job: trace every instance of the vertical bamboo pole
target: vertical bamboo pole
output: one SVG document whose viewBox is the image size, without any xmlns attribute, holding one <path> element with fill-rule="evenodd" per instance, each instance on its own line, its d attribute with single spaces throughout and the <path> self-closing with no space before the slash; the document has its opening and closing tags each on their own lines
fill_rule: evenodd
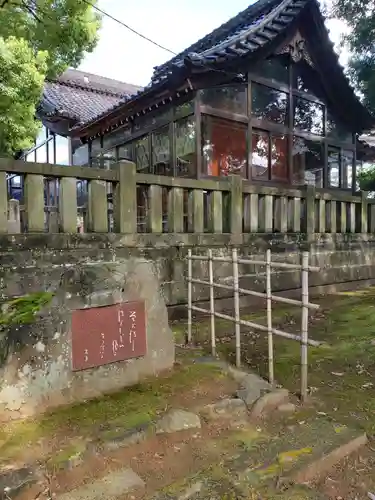
<svg viewBox="0 0 375 500">
<path fill-rule="evenodd" d="M 238 256 L 237 249 L 233 248 L 232 251 L 233 275 L 234 301 L 235 323 L 235 332 L 236 354 L 236 366 L 239 367 L 241 366 L 241 346 L 240 323 L 240 316 L 239 293 L 239 284 L 238 261 Z"/>
<path fill-rule="evenodd" d="M 208 252 L 209 274 L 210 292 L 210 314 L 211 336 L 211 346 L 212 356 L 216 358 L 216 345 L 215 322 L 215 315 L 214 292 L 214 283 L 213 264 L 213 260 L 212 249 L 209 249 Z"/>
<path fill-rule="evenodd" d="M 302 402 L 305 402 L 307 398 L 307 386 L 308 354 L 308 316 L 309 312 L 308 305 L 309 301 L 308 278 L 309 254 L 308 252 L 302 252 L 302 271 L 301 276 L 302 284 L 302 309 L 301 332 L 301 396 Z"/>
<path fill-rule="evenodd" d="M 192 281 L 192 250 L 188 248 L 188 323 L 187 342 L 189 345 L 192 341 L 192 284 L 191 279 Z"/>
<path fill-rule="evenodd" d="M 274 385 L 274 367 L 273 344 L 272 321 L 272 303 L 271 280 L 271 250 L 267 248 L 266 257 L 266 284 L 267 306 L 267 318 L 268 340 L 268 360 L 269 376 L 269 380 L 270 384 Z"/>
</svg>

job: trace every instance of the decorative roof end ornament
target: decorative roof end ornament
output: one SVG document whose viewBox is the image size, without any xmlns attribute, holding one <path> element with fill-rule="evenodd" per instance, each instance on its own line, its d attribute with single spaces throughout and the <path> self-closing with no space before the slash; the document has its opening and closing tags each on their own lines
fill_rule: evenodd
<svg viewBox="0 0 375 500">
<path fill-rule="evenodd" d="M 302 36 L 298 30 L 290 41 L 282 46 L 279 50 L 276 51 L 277 54 L 289 54 L 292 60 L 297 63 L 303 60 L 307 62 L 310 66 L 314 66 L 306 47 L 307 46 L 306 41 Z"/>
</svg>

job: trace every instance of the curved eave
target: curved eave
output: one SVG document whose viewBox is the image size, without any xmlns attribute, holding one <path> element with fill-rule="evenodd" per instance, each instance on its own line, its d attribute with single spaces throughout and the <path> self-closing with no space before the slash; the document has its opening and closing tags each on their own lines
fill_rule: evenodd
<svg viewBox="0 0 375 500">
<path fill-rule="evenodd" d="M 91 138 L 108 131 L 113 130 L 125 124 L 135 117 L 139 117 L 155 109 L 169 101 L 172 101 L 175 94 L 186 91 L 188 84 L 185 77 L 185 72 L 183 69 L 173 74 L 171 79 L 167 79 L 161 82 L 143 90 L 126 101 L 110 109 L 84 125 L 75 127 L 72 131 L 72 137 Z"/>
<path fill-rule="evenodd" d="M 356 95 L 348 79 L 345 74 L 344 69 L 339 62 L 339 58 L 335 51 L 333 42 L 330 40 L 328 31 L 325 25 L 317 0 L 312 0 L 304 12 L 301 21 L 301 32 L 305 37 L 307 41 L 308 49 L 309 54 L 316 68 L 320 74 L 324 88 L 337 116 L 341 118 L 343 122 L 347 124 L 353 132 L 360 133 L 374 128 L 375 122 L 375 118 L 362 104 Z M 319 43 L 313 42 L 319 39 Z"/>
</svg>

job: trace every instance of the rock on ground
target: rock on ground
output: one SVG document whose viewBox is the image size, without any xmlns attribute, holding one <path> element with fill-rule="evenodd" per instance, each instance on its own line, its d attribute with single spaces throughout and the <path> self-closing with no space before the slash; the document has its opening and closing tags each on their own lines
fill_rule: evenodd
<svg viewBox="0 0 375 500">
<path fill-rule="evenodd" d="M 61 495 L 57 497 L 57 500 L 115 500 L 119 497 L 133 490 L 144 487 L 145 483 L 143 481 L 132 469 L 126 468 L 109 474 L 101 479 Z"/>
<path fill-rule="evenodd" d="M 248 407 L 249 407 L 265 393 L 271 391 L 272 387 L 269 383 L 260 377 L 254 374 L 248 374 L 240 381 L 240 387 L 237 393 L 238 398 L 242 399 Z"/>
<path fill-rule="evenodd" d="M 241 399 L 233 398 L 228 398 L 220 401 L 216 403 L 204 406 L 201 411 L 202 416 L 209 420 L 215 420 L 220 418 L 239 419 L 245 419 L 248 415 L 246 404 Z"/>
<path fill-rule="evenodd" d="M 183 410 L 175 409 L 170 411 L 159 420 L 156 424 L 156 434 L 165 433 L 171 433 L 192 428 L 201 428 L 201 422 L 199 416 L 194 413 Z"/>
<path fill-rule="evenodd" d="M 251 418 L 259 418 L 263 416 L 281 406 L 289 402 L 289 395 L 288 390 L 284 389 L 278 389 L 265 394 L 258 399 L 253 406 L 251 410 Z"/>
</svg>

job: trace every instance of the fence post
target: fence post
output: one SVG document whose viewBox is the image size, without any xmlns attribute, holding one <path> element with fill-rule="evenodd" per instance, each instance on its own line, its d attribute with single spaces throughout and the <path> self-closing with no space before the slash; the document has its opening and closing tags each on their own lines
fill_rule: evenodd
<svg viewBox="0 0 375 500">
<path fill-rule="evenodd" d="M 10 199 L 8 203 L 8 233 L 17 234 L 21 233 L 21 226 L 20 205 L 19 200 L 15 199 Z"/>
<path fill-rule="evenodd" d="M 274 374 L 273 343 L 272 316 L 272 302 L 271 279 L 271 250 L 267 248 L 266 257 L 266 284 L 267 306 L 267 319 L 268 341 L 268 352 L 269 382 L 272 386 L 274 383 Z"/>
<path fill-rule="evenodd" d="M 213 260 L 212 249 L 209 249 L 208 252 L 209 275 L 210 291 L 210 315 L 211 337 L 211 342 L 212 356 L 216 358 L 216 344 L 215 321 L 215 316 L 214 293 L 214 281 L 213 264 Z"/>
<path fill-rule="evenodd" d="M 27 174 L 25 177 L 24 187 L 25 187 L 24 195 L 25 199 L 25 212 L 28 232 L 44 232 L 45 228 L 44 196 L 44 177 L 41 175 Z"/>
<path fill-rule="evenodd" d="M 239 292 L 239 284 L 238 261 L 238 256 L 237 249 L 233 247 L 232 252 L 233 274 L 234 302 L 235 326 L 236 362 L 236 366 L 239 367 L 241 366 L 241 345 L 240 322 L 240 315 Z"/>
<path fill-rule="evenodd" d="M 243 180 L 241 176 L 237 175 L 230 175 L 229 178 L 231 192 L 230 193 L 230 231 L 232 235 L 235 239 L 235 243 L 241 243 L 241 238 L 243 230 L 243 197 L 242 184 Z"/>
<path fill-rule="evenodd" d="M 302 273 L 301 271 L 302 302 L 301 335 L 301 398 L 302 402 L 305 402 L 307 398 L 307 390 L 308 386 L 307 382 L 308 362 L 308 319 L 309 311 L 308 307 L 309 301 L 308 276 L 309 268 L 309 252 L 302 252 Z"/>
<path fill-rule="evenodd" d="M 360 224 L 359 231 L 362 233 L 367 233 L 368 231 L 368 198 L 367 200 L 368 192 L 366 191 L 362 191 L 361 194 L 361 205 Z"/>
<path fill-rule="evenodd" d="M 118 233 L 133 234 L 137 232 L 137 195 L 136 172 L 136 167 L 135 163 L 128 161 L 120 161 L 118 165 L 118 170 L 119 180 L 115 186 L 114 195 L 114 221 L 115 231 Z"/>
<path fill-rule="evenodd" d="M 0 172 L 0 205 L 1 203 L 0 210 L 0 233 L 8 233 L 8 204 L 7 185 L 6 172 Z"/>
<path fill-rule="evenodd" d="M 88 203 L 89 225 L 90 231 L 97 233 L 104 233 L 108 232 L 108 213 L 107 190 L 107 185 L 105 181 L 91 180 L 88 187 Z"/>
<path fill-rule="evenodd" d="M 192 341 L 192 281 L 191 283 L 192 277 L 192 250 L 188 248 L 188 304 L 188 323 L 187 342 L 189 345 Z"/>
<path fill-rule="evenodd" d="M 315 187 L 307 184 L 306 189 L 306 215 L 305 213 L 306 221 L 306 230 L 307 240 L 311 240 L 315 232 L 315 202 L 316 194 Z"/>
<path fill-rule="evenodd" d="M 65 233 L 77 233 L 77 182 L 75 178 L 62 178 L 60 181 L 59 206 L 61 230 Z"/>
</svg>

